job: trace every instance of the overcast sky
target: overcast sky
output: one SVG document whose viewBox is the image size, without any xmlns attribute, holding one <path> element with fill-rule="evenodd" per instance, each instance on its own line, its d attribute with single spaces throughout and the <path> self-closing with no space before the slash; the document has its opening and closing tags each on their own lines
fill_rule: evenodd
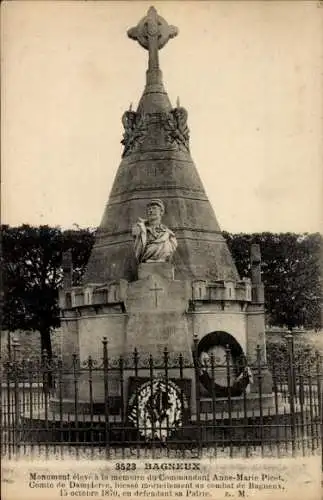
<svg viewBox="0 0 323 500">
<path fill-rule="evenodd" d="M 174 106 L 178 95 L 182 105 L 188 109 L 191 134 L 191 152 L 222 229 L 234 232 L 269 231 L 317 231 L 322 229 L 323 183 L 322 164 L 323 142 L 323 10 L 316 1 L 258 2 L 154 2 L 161 16 L 179 28 L 179 36 L 169 42 L 160 55 L 165 85 Z M 126 31 L 144 16 L 150 4 L 145 2 L 41 2 L 16 1 L 2 4 L 2 221 L 14 225 L 24 223 L 37 224 L 95 226 L 99 224 L 121 157 L 122 114 L 131 102 L 136 106 L 143 90 L 148 53 L 126 36 Z"/>
</svg>

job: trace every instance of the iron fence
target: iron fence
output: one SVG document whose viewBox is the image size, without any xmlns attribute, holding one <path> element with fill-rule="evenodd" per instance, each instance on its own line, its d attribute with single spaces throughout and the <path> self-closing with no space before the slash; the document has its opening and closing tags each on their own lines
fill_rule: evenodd
<svg viewBox="0 0 323 500">
<path fill-rule="evenodd" d="M 259 347 L 255 363 L 246 365 L 246 359 L 233 362 L 228 347 L 224 363 L 217 363 L 213 356 L 204 364 L 193 349 L 193 360 L 185 360 L 181 355 L 171 356 L 166 349 L 160 360 L 142 356 L 135 350 L 132 357 L 109 357 L 107 341 L 103 340 L 102 360 L 96 361 L 90 357 L 83 363 L 74 355 L 69 363 L 56 358 L 49 360 L 45 354 L 40 360 L 13 360 L 2 363 L 1 408 L 1 453 L 10 458 L 25 454 L 50 456 L 59 455 L 108 457 L 145 456 L 193 457 L 208 456 L 290 456 L 321 453 L 322 427 L 322 357 L 318 354 L 310 367 L 305 359 L 295 358 L 292 341 L 288 343 L 289 360 L 287 364 L 271 363 L 271 370 L 263 363 Z"/>
</svg>

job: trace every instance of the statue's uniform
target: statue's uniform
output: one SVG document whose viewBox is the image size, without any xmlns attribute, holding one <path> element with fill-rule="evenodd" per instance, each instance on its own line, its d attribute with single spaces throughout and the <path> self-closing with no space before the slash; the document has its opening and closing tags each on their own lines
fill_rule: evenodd
<svg viewBox="0 0 323 500">
<path fill-rule="evenodd" d="M 145 223 L 140 223 L 135 225 L 133 232 L 135 239 L 134 244 L 136 256 L 139 262 L 156 261 L 167 261 L 176 249 L 177 243 L 175 235 L 172 231 L 162 224 L 157 227 L 152 228 Z"/>
</svg>

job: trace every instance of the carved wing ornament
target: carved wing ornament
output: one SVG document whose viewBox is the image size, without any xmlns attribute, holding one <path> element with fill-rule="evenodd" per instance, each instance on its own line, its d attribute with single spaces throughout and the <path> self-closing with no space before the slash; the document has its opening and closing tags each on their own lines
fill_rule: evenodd
<svg viewBox="0 0 323 500">
<path fill-rule="evenodd" d="M 141 144 L 147 132 L 147 124 L 145 121 L 144 116 L 139 116 L 136 112 L 132 111 L 126 111 L 122 117 L 122 123 L 124 127 L 124 133 L 121 142 L 124 146 L 123 157 L 135 150 L 137 145 Z"/>
<path fill-rule="evenodd" d="M 167 116 L 164 122 L 164 128 L 167 133 L 167 139 L 170 144 L 175 144 L 179 149 L 183 149 L 189 152 L 189 129 L 187 125 L 187 120 L 188 114 L 184 107 L 177 107 L 172 110 Z"/>
<path fill-rule="evenodd" d="M 185 108 L 181 107 L 176 107 L 167 113 L 151 114 L 147 114 L 141 115 L 131 110 L 125 112 L 122 117 L 122 123 L 124 127 L 124 133 L 121 142 L 124 146 L 123 157 L 137 150 L 137 148 L 144 140 L 147 134 L 150 125 L 158 123 L 158 126 L 165 131 L 166 147 L 170 145 L 181 150 L 189 151 L 189 129 L 187 125 L 187 120 L 188 114 Z"/>
</svg>

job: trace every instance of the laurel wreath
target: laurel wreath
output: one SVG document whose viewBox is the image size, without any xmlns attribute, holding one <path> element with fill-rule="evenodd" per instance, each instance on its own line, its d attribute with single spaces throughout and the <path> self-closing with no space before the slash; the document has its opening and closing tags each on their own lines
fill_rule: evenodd
<svg viewBox="0 0 323 500">
<path fill-rule="evenodd" d="M 129 420 L 137 427 L 140 434 L 147 440 L 158 439 L 164 441 L 175 431 L 183 425 L 184 394 L 181 397 L 181 390 L 171 381 L 166 381 L 159 378 L 154 380 L 143 383 L 137 391 L 135 396 L 129 402 L 130 410 L 128 416 Z"/>
</svg>

